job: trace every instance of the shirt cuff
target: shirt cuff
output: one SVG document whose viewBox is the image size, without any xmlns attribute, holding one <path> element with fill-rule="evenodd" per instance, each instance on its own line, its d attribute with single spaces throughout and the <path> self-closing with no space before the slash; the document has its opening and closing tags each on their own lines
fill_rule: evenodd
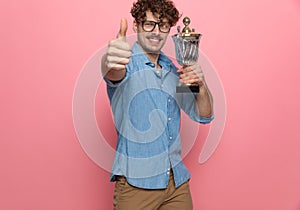
<svg viewBox="0 0 300 210">
<path fill-rule="evenodd" d="M 105 77 L 104 78 L 104 79 L 108 86 L 111 87 L 115 88 L 119 86 L 120 84 L 124 79 L 124 77 L 122 80 L 116 81 L 112 81 L 108 79 Z"/>
<path fill-rule="evenodd" d="M 213 113 L 211 117 L 203 117 L 199 115 L 197 118 L 197 121 L 203 124 L 207 124 L 211 122 L 214 118 L 214 114 Z"/>
</svg>

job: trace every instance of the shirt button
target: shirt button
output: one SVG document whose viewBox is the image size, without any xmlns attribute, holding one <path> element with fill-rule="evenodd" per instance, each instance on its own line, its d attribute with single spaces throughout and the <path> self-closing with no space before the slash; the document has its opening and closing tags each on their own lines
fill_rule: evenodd
<svg viewBox="0 0 300 210">
<path fill-rule="evenodd" d="M 163 84 L 162 83 L 161 88 L 163 88 Z"/>
<path fill-rule="evenodd" d="M 169 98 L 168 100 L 169 104 L 171 101 Z"/>
<path fill-rule="evenodd" d="M 171 118 L 168 118 L 168 121 L 171 121 Z"/>
<path fill-rule="evenodd" d="M 172 136 L 170 136 L 169 139 L 172 140 Z"/>
</svg>

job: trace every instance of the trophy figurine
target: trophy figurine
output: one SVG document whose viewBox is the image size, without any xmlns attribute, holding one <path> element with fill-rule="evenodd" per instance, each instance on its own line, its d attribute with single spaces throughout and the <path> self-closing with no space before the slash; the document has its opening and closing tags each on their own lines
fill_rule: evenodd
<svg viewBox="0 0 300 210">
<path fill-rule="evenodd" d="M 191 22 L 189 17 L 185 17 L 183 20 L 184 25 L 185 25 L 182 31 L 180 33 L 180 26 L 177 27 L 177 29 L 178 33 L 172 36 L 173 40 L 175 44 L 176 59 L 178 63 L 179 64 L 183 66 L 184 68 L 194 64 L 198 61 L 198 55 L 199 57 L 198 50 L 199 42 L 201 35 L 200 33 L 196 33 L 194 29 L 191 30 L 189 26 L 190 22 Z M 176 92 L 179 93 L 191 92 L 195 93 L 199 92 L 199 85 L 197 84 L 184 84 L 179 82 L 179 83 L 176 87 Z"/>
</svg>

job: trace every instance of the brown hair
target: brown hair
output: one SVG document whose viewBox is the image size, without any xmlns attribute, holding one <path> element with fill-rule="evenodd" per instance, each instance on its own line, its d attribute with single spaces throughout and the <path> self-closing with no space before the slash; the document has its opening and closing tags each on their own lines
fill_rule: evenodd
<svg viewBox="0 0 300 210">
<path fill-rule="evenodd" d="M 154 14 L 158 14 L 160 19 L 166 18 L 173 27 L 177 22 L 180 17 L 179 13 L 175 6 L 173 2 L 169 0 L 137 0 L 133 5 L 132 9 L 131 7 L 131 12 L 132 16 L 135 20 L 135 21 L 139 22 L 145 19 L 146 15 L 146 11 L 149 10 Z"/>
</svg>

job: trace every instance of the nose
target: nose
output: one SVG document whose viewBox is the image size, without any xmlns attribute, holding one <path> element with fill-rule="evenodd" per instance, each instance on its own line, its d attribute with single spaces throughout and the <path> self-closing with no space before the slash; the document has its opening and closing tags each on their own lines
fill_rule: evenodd
<svg viewBox="0 0 300 210">
<path fill-rule="evenodd" d="M 160 31 L 159 30 L 159 26 L 160 25 L 156 24 L 154 29 L 153 29 L 152 33 L 158 34 Z"/>
</svg>

